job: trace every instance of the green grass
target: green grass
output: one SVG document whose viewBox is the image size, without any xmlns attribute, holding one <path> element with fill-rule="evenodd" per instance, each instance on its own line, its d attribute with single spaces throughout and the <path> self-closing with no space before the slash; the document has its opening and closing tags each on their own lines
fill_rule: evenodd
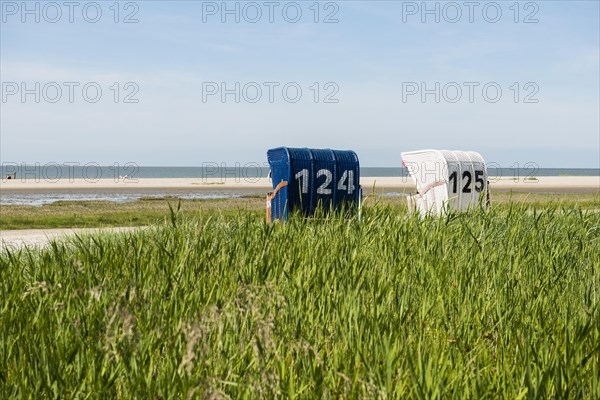
<svg viewBox="0 0 600 400">
<path fill-rule="evenodd" d="M 169 204 L 175 205 L 180 202 L 182 210 L 190 217 L 209 214 L 234 214 L 241 209 L 255 212 L 255 215 L 264 215 L 265 195 L 245 195 L 241 197 L 228 199 L 181 200 L 174 198 L 147 198 L 137 201 L 118 203 L 107 201 L 61 201 L 41 206 L 11 205 L 1 205 L 0 210 L 0 230 L 68 228 L 86 228 L 128 226 L 144 226 L 163 222 L 169 211 Z M 577 207 L 587 209 L 600 209 L 600 194 L 555 194 L 498 192 L 493 194 L 492 201 L 495 206 L 510 203 L 524 203 L 540 209 L 550 206 L 561 205 L 567 207 Z M 407 203 L 404 197 L 393 197 L 377 198 L 378 202 L 397 207 L 403 212 Z M 366 195 L 365 204 L 371 204 L 376 197 Z"/>
<path fill-rule="evenodd" d="M 42 251 L 24 250 L 0 253 L 0 398 L 26 397 L 69 398 L 341 398 L 600 398 L 600 258 L 600 213 L 570 206 L 552 205 L 541 210 L 524 204 L 498 205 L 488 213 L 476 212 L 438 219 L 407 216 L 402 208 L 373 203 L 364 209 L 361 222 L 339 218 L 297 219 L 268 226 L 256 212 L 204 213 L 191 217 L 176 212 L 166 216 L 168 223 L 133 233 L 77 238 Z"/>
<path fill-rule="evenodd" d="M 231 214 L 241 209 L 259 211 L 264 207 L 264 197 L 257 198 L 248 196 L 238 198 L 227 199 L 189 200 L 181 200 L 174 198 L 146 198 L 136 201 L 119 203 L 107 201 L 61 201 L 40 206 L 18 205 L 1 205 L 0 210 L 0 230 L 29 229 L 74 228 L 86 228 L 128 226 L 144 226 L 163 222 L 169 211 L 169 205 L 176 205 L 180 203 L 182 210 L 191 216 L 195 216 L 202 212 L 223 212 Z"/>
</svg>

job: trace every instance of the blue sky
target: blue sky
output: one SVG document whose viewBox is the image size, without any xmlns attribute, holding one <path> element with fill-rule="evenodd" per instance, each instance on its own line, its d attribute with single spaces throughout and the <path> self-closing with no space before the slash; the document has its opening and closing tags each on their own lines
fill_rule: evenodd
<svg viewBox="0 0 600 400">
<path fill-rule="evenodd" d="M 0 73 L 2 84 L 0 155 L 1 162 L 95 162 L 103 164 L 134 162 L 140 165 L 200 165 L 204 162 L 264 162 L 267 148 L 283 145 L 356 150 L 363 166 L 400 166 L 400 152 L 428 148 L 478 150 L 489 161 L 507 167 L 532 161 L 543 167 L 600 167 L 600 118 L 599 87 L 600 11 L 598 1 L 551 1 L 529 2 L 476 2 L 471 23 L 465 2 L 427 2 L 427 9 L 439 8 L 439 23 L 433 14 L 423 14 L 422 2 L 383 1 L 273 2 L 273 22 L 269 22 L 269 6 L 264 2 L 227 2 L 228 9 L 239 8 L 239 24 L 233 14 L 222 15 L 223 2 L 179 1 L 120 2 L 116 24 L 114 2 L 81 2 L 73 9 L 73 22 L 69 22 L 68 7 L 57 1 L 61 16 L 55 24 L 56 8 L 44 2 L 27 2 L 27 7 L 35 13 L 25 14 L 21 2 L 2 1 Z M 95 104 L 83 98 L 82 87 L 90 82 L 103 91 Z M 281 88 L 291 83 L 303 91 L 295 104 L 285 98 Z M 240 102 L 233 93 L 221 98 L 221 85 L 233 90 L 239 81 Z M 253 85 L 259 85 L 263 96 L 256 104 L 248 101 L 254 99 Z M 75 82 L 72 103 L 68 100 L 66 82 Z M 266 82 L 273 82 L 273 102 L 269 102 Z M 37 104 L 34 93 L 22 97 L 23 87 L 41 95 Z M 54 85 L 61 87 L 62 96 L 55 103 Z M 263 14 L 256 24 L 251 22 L 258 8 Z M 98 7 L 103 12 L 96 23 L 91 22 Z M 132 13 L 136 23 L 122 23 L 125 17 Z M 220 89 L 215 95 L 206 94 L 209 87 Z M 466 82 L 474 89 L 471 103 Z M 338 22 L 324 23 L 324 18 L 329 15 Z M 137 103 L 123 102 L 128 93 Z M 422 99 L 421 88 L 433 91 Z M 293 23 L 298 7 L 303 14 Z M 463 93 L 457 101 L 456 85 Z M 418 93 L 406 94 L 416 86 Z M 496 88 L 503 94 L 494 98 Z M 333 102 L 323 102 L 327 94 Z"/>
</svg>

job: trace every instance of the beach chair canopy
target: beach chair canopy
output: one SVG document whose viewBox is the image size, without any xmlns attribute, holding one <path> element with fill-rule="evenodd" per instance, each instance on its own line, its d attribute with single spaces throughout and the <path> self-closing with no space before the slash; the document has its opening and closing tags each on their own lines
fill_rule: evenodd
<svg viewBox="0 0 600 400">
<path fill-rule="evenodd" d="M 456 210 L 463 211 L 479 204 L 487 205 L 489 199 L 488 178 L 485 162 L 479 153 L 471 151 L 423 150 L 402 153 L 403 164 L 416 184 L 417 194 L 408 198 L 409 208 L 417 211 L 424 215 L 429 214 L 441 215 L 446 210 Z"/>
<path fill-rule="evenodd" d="M 287 219 L 288 213 L 297 209 L 307 216 L 313 215 L 318 206 L 322 206 L 324 211 L 341 207 L 358 208 L 360 200 L 360 174 L 358 157 L 354 151 L 342 150 L 279 147 L 268 150 L 267 156 L 271 171 L 272 182 L 274 191 L 267 199 L 267 219 Z"/>
</svg>

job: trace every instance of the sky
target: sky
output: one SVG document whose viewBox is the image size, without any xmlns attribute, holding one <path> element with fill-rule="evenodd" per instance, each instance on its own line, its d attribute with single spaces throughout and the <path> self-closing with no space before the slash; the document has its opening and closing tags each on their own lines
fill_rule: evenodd
<svg viewBox="0 0 600 400">
<path fill-rule="evenodd" d="M 600 168 L 600 10 L 598 1 L 479 2 L 341 1 L 245 1 L 29 2 L 1 0 L 0 31 L 0 163 L 98 163 L 104 165 L 134 163 L 144 166 L 200 166 L 204 163 L 265 163 L 268 148 L 283 146 L 356 150 L 363 167 L 400 167 L 400 152 L 424 149 L 478 150 L 487 161 L 507 168 L 532 162 L 543 168 Z"/>
</svg>

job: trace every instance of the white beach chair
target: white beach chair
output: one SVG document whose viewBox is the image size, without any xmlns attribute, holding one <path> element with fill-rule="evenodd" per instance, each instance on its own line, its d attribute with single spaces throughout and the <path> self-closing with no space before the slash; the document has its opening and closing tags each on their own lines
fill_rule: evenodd
<svg viewBox="0 0 600 400">
<path fill-rule="evenodd" d="M 407 197 L 409 210 L 413 212 L 418 212 L 422 215 L 441 215 L 450 210 L 464 211 L 481 204 L 485 207 L 489 206 L 490 201 L 487 168 L 481 154 L 471 151 L 425 150 L 402 153 L 403 164 L 416 184 L 417 194 Z"/>
</svg>

